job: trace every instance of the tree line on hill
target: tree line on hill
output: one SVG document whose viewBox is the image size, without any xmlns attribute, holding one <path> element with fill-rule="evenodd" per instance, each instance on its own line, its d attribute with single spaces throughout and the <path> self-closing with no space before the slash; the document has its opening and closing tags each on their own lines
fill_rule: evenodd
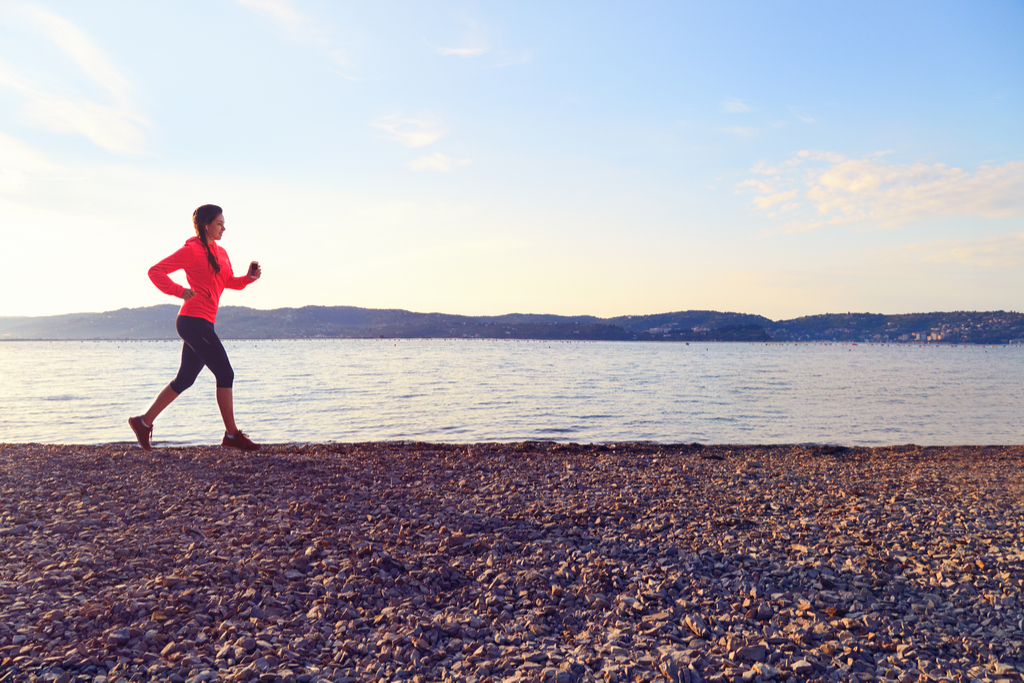
<svg viewBox="0 0 1024 683">
<path fill-rule="evenodd" d="M 766 342 L 775 341 L 924 342 L 1002 344 L 1024 338 L 1024 315 L 1014 312 L 944 312 L 889 315 L 866 313 L 826 314 L 775 321 L 759 315 L 711 311 L 685 311 L 652 315 L 636 315 L 608 318 L 535 314 L 512 314 L 497 316 L 466 316 L 436 313 L 418 313 L 397 309 L 371 309 L 343 306 L 312 306 L 264 310 L 226 305 L 219 310 L 217 329 L 222 338 L 250 339 L 291 338 L 457 338 L 695 342 L 726 341 Z M 178 307 L 170 304 L 97 313 L 84 313 L 39 317 L 0 317 L 0 340 L 66 339 L 177 339 L 173 323 Z"/>
</svg>

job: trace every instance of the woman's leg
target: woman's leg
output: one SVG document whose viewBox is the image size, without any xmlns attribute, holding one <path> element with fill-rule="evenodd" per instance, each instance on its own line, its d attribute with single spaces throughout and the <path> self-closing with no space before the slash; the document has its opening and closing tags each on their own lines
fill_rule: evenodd
<svg viewBox="0 0 1024 683">
<path fill-rule="evenodd" d="M 183 342 L 180 366 L 177 376 L 162 390 L 150 408 L 142 417 L 146 426 L 151 427 L 158 416 L 167 407 L 182 393 L 192 385 L 205 364 L 189 343 L 183 336 Z"/>
<path fill-rule="evenodd" d="M 178 331 L 201 363 L 210 369 L 216 377 L 217 391 L 217 401 L 225 427 L 226 435 L 234 437 L 239 431 L 235 422 L 233 412 L 233 383 L 234 373 L 222 343 L 215 332 L 213 324 L 205 320 L 196 318 L 186 318 L 183 325 L 179 323 Z M 179 322 L 183 317 L 179 316 Z"/>
<path fill-rule="evenodd" d="M 217 401 L 225 427 L 226 433 L 230 436 L 235 436 L 239 431 L 235 423 L 233 413 L 233 389 L 230 387 L 223 388 L 219 386 L 216 391 Z"/>
<path fill-rule="evenodd" d="M 163 389 L 147 412 L 142 416 L 145 424 L 151 427 L 160 413 L 176 399 L 179 394 L 173 390 L 170 384 Z"/>
<path fill-rule="evenodd" d="M 151 441 L 153 427 L 155 420 L 162 412 L 168 406 L 184 391 L 191 386 L 204 366 L 203 362 L 187 342 L 183 341 L 181 362 L 177 376 L 162 390 L 146 413 L 141 416 L 129 418 L 129 424 L 132 428 L 141 446 L 147 451 L 152 450 Z"/>
</svg>

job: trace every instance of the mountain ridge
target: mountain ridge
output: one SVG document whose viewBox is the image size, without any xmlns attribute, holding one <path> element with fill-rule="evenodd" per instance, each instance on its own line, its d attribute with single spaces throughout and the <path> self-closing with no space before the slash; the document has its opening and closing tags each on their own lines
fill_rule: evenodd
<svg viewBox="0 0 1024 683">
<path fill-rule="evenodd" d="M 311 306 L 263 310 L 240 306 L 224 306 L 219 311 L 217 325 L 220 336 L 227 339 L 312 338 L 473 338 L 606 340 L 627 341 L 900 341 L 1003 344 L 1024 338 L 1024 314 L 1003 311 L 973 312 L 963 311 L 899 314 L 854 313 L 813 315 L 777 321 L 755 314 L 698 310 L 604 318 L 588 315 L 569 316 L 513 313 L 494 316 L 471 316 L 433 312 L 420 313 L 399 309 L 373 309 L 348 306 Z M 179 307 L 174 303 L 94 313 L 76 313 L 51 316 L 0 317 L 0 340 L 178 339 L 173 324 Z"/>
</svg>

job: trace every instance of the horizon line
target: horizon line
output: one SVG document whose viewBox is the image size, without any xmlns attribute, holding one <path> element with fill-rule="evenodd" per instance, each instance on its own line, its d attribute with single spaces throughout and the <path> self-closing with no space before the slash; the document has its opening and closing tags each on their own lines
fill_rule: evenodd
<svg viewBox="0 0 1024 683">
<path fill-rule="evenodd" d="M 997 313 L 1020 315 L 1018 311 L 1001 309 L 981 310 L 954 309 L 948 310 L 917 311 L 897 313 L 883 313 L 867 311 L 830 312 L 806 314 L 788 318 L 774 319 L 759 313 L 749 313 L 702 308 L 692 308 L 641 314 L 632 313 L 605 317 L 588 313 L 565 314 L 557 313 L 525 313 L 516 311 L 497 314 L 469 314 L 438 311 L 417 311 L 410 309 L 394 307 L 383 308 L 341 304 L 326 305 L 322 304 L 306 304 L 299 306 L 284 306 L 273 308 L 257 308 L 250 306 L 228 304 L 218 307 L 222 310 L 235 308 L 266 312 L 286 310 L 300 310 L 306 308 L 345 308 L 372 311 L 398 311 L 424 315 L 443 315 L 468 318 L 497 318 L 516 315 L 531 316 L 550 316 L 567 318 L 578 317 L 588 317 L 600 320 L 612 320 L 620 318 L 640 318 L 683 313 L 712 313 L 760 317 L 775 323 L 787 322 L 804 318 L 835 315 L 870 315 L 893 316 L 968 313 L 974 314 Z M 26 318 L 33 319 L 83 315 L 97 315 L 122 311 L 135 311 L 163 307 L 180 307 L 180 304 L 165 303 L 133 307 L 128 306 L 100 311 L 82 311 L 41 315 L 0 315 L 0 320 Z"/>
</svg>

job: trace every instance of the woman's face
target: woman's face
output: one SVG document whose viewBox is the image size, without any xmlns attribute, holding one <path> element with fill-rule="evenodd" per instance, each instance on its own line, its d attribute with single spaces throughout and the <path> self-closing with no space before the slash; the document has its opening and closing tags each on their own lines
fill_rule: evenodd
<svg viewBox="0 0 1024 683">
<path fill-rule="evenodd" d="M 220 240 L 225 230 L 225 222 L 223 214 L 220 214 L 206 226 L 206 232 L 208 240 L 212 240 L 216 241 Z"/>
</svg>

